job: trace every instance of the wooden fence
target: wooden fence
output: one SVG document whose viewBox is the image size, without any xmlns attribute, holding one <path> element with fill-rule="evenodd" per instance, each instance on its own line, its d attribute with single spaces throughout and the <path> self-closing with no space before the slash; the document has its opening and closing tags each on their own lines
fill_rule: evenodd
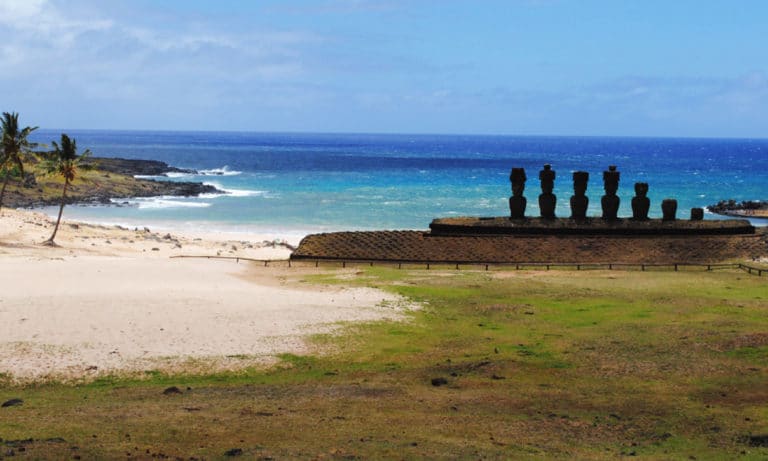
<svg viewBox="0 0 768 461">
<path fill-rule="evenodd" d="M 262 264 L 265 268 L 272 264 L 287 264 L 287 268 L 297 264 L 319 267 L 320 263 L 339 265 L 344 269 L 349 265 L 368 265 L 372 267 L 375 265 L 395 266 L 399 269 L 406 267 L 423 267 L 428 270 L 440 267 L 451 267 L 461 271 L 461 267 L 470 268 L 481 268 L 487 271 L 492 267 L 520 270 L 530 269 L 547 270 L 614 270 L 637 270 L 641 271 L 658 270 L 679 271 L 697 269 L 708 271 L 720 269 L 738 269 L 757 276 L 768 275 L 768 269 L 756 267 L 741 263 L 723 263 L 719 264 L 687 263 L 648 264 L 640 263 L 580 263 L 502 262 L 443 261 L 391 260 L 348 260 L 326 259 L 304 259 L 296 260 L 286 259 L 272 260 L 230 256 L 182 255 L 177 255 L 170 258 L 197 258 L 234 260 L 238 263 L 242 260 Z"/>
</svg>

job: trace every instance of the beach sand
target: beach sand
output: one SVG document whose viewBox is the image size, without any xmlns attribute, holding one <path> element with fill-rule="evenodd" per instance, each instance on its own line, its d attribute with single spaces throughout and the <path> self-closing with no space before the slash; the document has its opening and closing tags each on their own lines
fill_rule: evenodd
<svg viewBox="0 0 768 461">
<path fill-rule="evenodd" d="M 255 235 L 206 235 L 192 236 L 64 222 L 59 230 L 56 249 L 40 245 L 51 234 L 53 223 L 40 213 L 3 209 L 0 218 L 0 373 L 18 381 L 46 380 L 88 380 L 107 374 L 138 375 L 154 370 L 173 372 L 207 372 L 273 364 L 277 353 L 306 353 L 310 347 L 305 340 L 308 334 L 333 331 L 343 322 L 401 318 L 407 305 L 397 297 L 375 289 L 307 286 L 298 282 L 302 275 L 316 268 L 288 268 L 286 262 L 260 263 L 231 260 L 196 258 L 174 258 L 170 256 L 225 256 L 272 260 L 287 259 L 291 250 Z"/>
</svg>

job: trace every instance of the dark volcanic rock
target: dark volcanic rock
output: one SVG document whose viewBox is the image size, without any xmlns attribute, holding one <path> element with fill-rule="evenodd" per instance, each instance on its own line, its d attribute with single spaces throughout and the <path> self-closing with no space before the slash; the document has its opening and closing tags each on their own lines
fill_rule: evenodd
<svg viewBox="0 0 768 461">
<path fill-rule="evenodd" d="M 215 193 L 224 194 L 225 192 L 219 190 L 214 186 L 206 184 L 194 182 L 184 182 L 162 181 L 152 181 L 161 184 L 165 193 L 161 195 L 184 196 L 188 197 L 191 196 L 197 196 L 201 194 Z M 148 196 L 153 196 L 157 194 L 152 194 Z"/>
<path fill-rule="evenodd" d="M 149 176 L 163 176 L 170 172 L 186 173 L 193 174 L 198 173 L 194 170 L 182 169 L 170 166 L 163 161 L 114 158 L 92 157 L 86 163 L 91 165 L 96 169 L 107 172 L 134 176 L 138 175 Z"/>
<path fill-rule="evenodd" d="M 23 404 L 23 400 L 18 398 L 14 398 L 4 402 L 1 406 L 2 407 L 8 407 L 21 405 Z"/>
<path fill-rule="evenodd" d="M 446 379 L 442 377 L 438 377 L 436 378 L 432 378 L 431 381 L 432 386 L 438 387 L 443 385 L 447 385 L 448 383 L 447 379 Z"/>
<path fill-rule="evenodd" d="M 755 447 L 768 447 L 768 434 L 764 434 L 760 435 L 751 435 L 746 437 L 746 440 L 749 445 Z"/>
<path fill-rule="evenodd" d="M 172 386 L 167 388 L 163 391 L 164 396 L 165 395 L 181 394 L 183 392 L 176 386 Z"/>
</svg>

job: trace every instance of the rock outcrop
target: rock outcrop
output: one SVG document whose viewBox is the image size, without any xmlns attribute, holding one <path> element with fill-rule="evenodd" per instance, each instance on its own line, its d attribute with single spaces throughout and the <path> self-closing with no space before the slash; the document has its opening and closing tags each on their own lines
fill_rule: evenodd
<svg viewBox="0 0 768 461">
<path fill-rule="evenodd" d="M 114 158 L 92 158 L 87 162 L 94 168 L 83 172 L 68 189 L 66 204 L 113 204 L 112 199 L 121 198 L 165 196 L 180 196 L 189 197 L 213 193 L 225 194 L 214 186 L 197 182 L 143 179 L 134 176 L 161 176 L 170 172 L 196 173 L 195 171 L 176 168 L 159 161 L 147 160 L 134 160 Z M 11 180 L 4 196 L 3 206 L 18 208 L 33 208 L 60 204 L 61 196 L 61 179 L 54 175 L 45 175 L 39 168 L 39 161 L 31 158 L 27 162 L 27 177 L 23 182 Z"/>
</svg>

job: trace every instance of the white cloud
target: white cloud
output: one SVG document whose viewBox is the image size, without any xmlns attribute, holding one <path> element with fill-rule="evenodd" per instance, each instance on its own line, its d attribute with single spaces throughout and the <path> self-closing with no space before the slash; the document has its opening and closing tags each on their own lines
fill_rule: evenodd
<svg viewBox="0 0 768 461">
<path fill-rule="evenodd" d="M 43 10 L 45 5 L 48 3 L 47 0 L 0 0 L 0 24 L 14 25 L 23 24 L 39 15 Z"/>
<path fill-rule="evenodd" d="M 46 104 L 83 110 L 90 106 L 107 114 L 116 110 L 131 110 L 151 106 L 158 114 L 165 110 L 172 114 L 184 113 L 185 109 L 219 105 L 232 100 L 232 93 L 247 98 L 254 88 L 263 89 L 281 81 L 299 78 L 304 71 L 304 48 L 322 41 L 322 37 L 301 31 L 271 30 L 221 30 L 214 24 L 180 21 L 171 24 L 138 14 L 132 21 L 120 16 L 111 17 L 110 11 L 100 4 L 85 4 L 69 9 L 49 0 L 0 0 L 0 34 L 9 38 L 0 45 L 0 86 L 14 88 L 13 94 L 4 96 L 2 103 L 23 113 L 26 107 L 42 107 Z M 69 119 L 51 109 L 48 119 L 38 122 L 66 126 Z M 102 122 L 102 116 L 92 110 L 93 125 Z M 270 96 L 272 101 L 279 100 L 279 94 Z"/>
</svg>

